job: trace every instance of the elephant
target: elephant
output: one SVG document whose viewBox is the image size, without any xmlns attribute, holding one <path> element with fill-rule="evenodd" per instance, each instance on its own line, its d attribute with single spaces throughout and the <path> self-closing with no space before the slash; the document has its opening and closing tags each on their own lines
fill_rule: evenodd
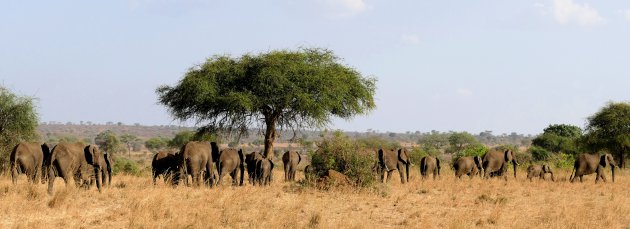
<svg viewBox="0 0 630 229">
<path fill-rule="evenodd" d="M 245 163 L 247 164 L 247 168 L 248 178 L 250 184 L 254 184 L 257 177 L 256 173 L 257 169 L 256 170 L 257 165 L 257 161 L 263 159 L 263 155 L 261 153 L 257 152 L 253 152 L 251 153 L 246 155 L 245 158 Z"/>
<path fill-rule="evenodd" d="M 105 167 L 101 169 L 102 185 L 108 187 L 111 185 L 111 179 L 113 174 L 112 171 L 112 166 L 113 166 L 111 158 L 109 154 L 110 153 L 103 153 L 98 157 L 99 163 L 97 164 L 104 165 Z M 92 178 L 90 180 L 90 187 L 93 183 L 94 185 L 95 180 L 96 179 Z"/>
<path fill-rule="evenodd" d="M 161 175 L 165 183 L 170 180 L 173 185 L 177 184 L 179 175 L 179 166 L 178 162 L 179 152 L 165 151 L 160 151 L 154 155 L 152 161 L 152 171 L 153 183 L 155 186 L 157 178 Z"/>
<path fill-rule="evenodd" d="M 288 151 L 283 154 L 282 159 L 284 167 L 285 179 L 285 181 L 295 181 L 295 176 L 297 169 L 298 164 L 301 162 L 301 155 L 296 151 Z"/>
<path fill-rule="evenodd" d="M 441 168 L 440 164 L 440 160 L 438 158 L 430 156 L 426 156 L 421 159 L 420 164 L 420 171 L 423 178 L 424 180 L 428 174 L 429 173 L 433 173 L 433 179 L 435 180 L 438 175 L 439 177 Z"/>
<path fill-rule="evenodd" d="M 488 178 L 495 175 L 498 176 L 503 176 L 503 174 L 507 169 L 507 163 L 513 163 L 514 175 L 516 179 L 516 171 L 519 164 L 517 160 L 513 151 L 508 149 L 503 152 L 499 151 L 492 151 L 484 154 L 482 163 L 484 172 L 484 178 Z M 507 176 L 503 177 L 507 180 Z"/>
<path fill-rule="evenodd" d="M 255 182 L 262 186 L 270 185 L 271 182 L 273 177 L 273 171 L 274 165 L 273 161 L 267 158 L 263 158 L 263 159 L 257 161 L 256 164 L 256 172 L 257 178 Z"/>
<path fill-rule="evenodd" d="M 17 178 L 20 173 L 26 174 L 29 182 L 33 183 L 37 183 L 37 180 L 41 177 L 42 184 L 45 183 L 47 176 L 47 165 L 50 159 L 50 148 L 47 144 L 43 144 L 23 142 L 15 146 L 11 152 L 10 157 L 10 161 L 12 182 L 15 186 L 17 182 Z"/>
<path fill-rule="evenodd" d="M 615 177 L 615 168 L 617 164 L 614 160 L 613 156 L 610 154 L 599 155 L 595 154 L 580 154 L 576 160 L 574 164 L 574 168 L 572 174 L 570 178 L 570 182 L 573 182 L 578 176 L 581 183 L 584 175 L 588 175 L 594 173 L 597 175 L 595 182 L 597 183 L 601 179 L 606 183 L 606 178 L 604 175 L 604 170 L 606 166 L 610 166 L 612 174 L 612 180 L 614 183 Z"/>
<path fill-rule="evenodd" d="M 411 165 L 410 157 L 408 152 L 404 149 L 392 150 L 387 150 L 379 149 L 378 154 L 378 158 L 380 166 L 378 170 L 381 176 L 381 180 L 384 184 L 385 180 L 385 174 L 387 171 L 387 182 L 389 182 L 391 178 L 393 170 L 398 170 L 400 175 L 401 181 L 404 184 L 409 181 L 409 169 Z"/>
<path fill-rule="evenodd" d="M 470 156 L 466 157 L 462 157 L 456 160 L 454 164 L 453 163 L 453 167 L 455 171 L 455 176 L 460 179 L 462 175 L 467 175 L 472 179 L 477 173 L 481 177 L 483 169 L 481 157 L 477 156 Z"/>
<path fill-rule="evenodd" d="M 534 177 L 539 177 L 539 178 L 544 180 L 546 178 L 544 177 L 546 173 L 550 173 L 551 175 L 551 181 L 555 181 L 554 173 L 553 172 L 551 168 L 547 165 L 530 165 L 527 169 L 527 177 L 531 182 Z"/>
<path fill-rule="evenodd" d="M 232 178 L 233 185 L 243 186 L 244 169 L 245 171 L 244 164 L 245 163 L 243 154 L 242 149 L 237 150 L 235 149 L 226 149 L 220 151 L 219 158 L 217 162 L 218 179 L 218 185 L 222 185 L 222 180 L 225 175 L 229 173 Z M 238 178 L 240 173 L 240 180 L 236 178 Z"/>
<path fill-rule="evenodd" d="M 193 185 L 200 186 L 202 178 L 206 185 L 213 186 L 215 182 L 213 174 L 213 163 L 218 162 L 219 154 L 219 148 L 215 142 L 190 141 L 181 147 L 178 159 L 179 172 L 180 176 L 179 179 L 184 179 L 184 183 L 188 186 L 188 175 L 190 173 Z"/>
<path fill-rule="evenodd" d="M 63 178 L 67 186 L 71 177 L 72 177 L 77 186 L 84 185 L 88 188 L 91 181 L 95 180 L 98 191 L 101 192 L 101 181 L 102 169 L 106 169 L 107 165 L 99 158 L 104 158 L 104 157 L 98 147 L 94 145 L 85 145 L 82 143 L 60 143 L 54 147 L 51 153 L 51 157 L 48 169 L 48 193 L 52 194 L 54 186 L 54 180 L 57 174 L 58 176 Z"/>
</svg>

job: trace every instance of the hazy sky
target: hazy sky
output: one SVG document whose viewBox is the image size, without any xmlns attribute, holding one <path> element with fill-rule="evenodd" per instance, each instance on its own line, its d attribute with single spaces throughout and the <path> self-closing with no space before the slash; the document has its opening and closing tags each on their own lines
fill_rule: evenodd
<svg viewBox="0 0 630 229">
<path fill-rule="evenodd" d="M 377 110 L 349 121 L 336 120 L 330 128 L 350 130 L 411 131 L 450 130 L 476 132 L 492 129 L 495 134 L 516 132 L 534 135 L 550 124 L 563 123 L 583 126 L 586 119 L 609 101 L 628 101 L 630 94 L 630 1 L 622 0 L 601 1 L 587 0 L 454 1 L 325 0 L 241 1 L 197 0 L 145 0 L 61 1 L 1 1 L 0 6 L 0 84 L 20 94 L 37 97 L 41 121 L 77 122 L 81 121 L 156 124 L 177 124 L 157 102 L 156 87 L 165 84 L 174 85 L 188 69 L 214 54 L 230 54 L 238 56 L 244 53 L 305 46 L 314 46 L 332 49 L 350 66 L 378 79 L 376 96 Z"/>
</svg>

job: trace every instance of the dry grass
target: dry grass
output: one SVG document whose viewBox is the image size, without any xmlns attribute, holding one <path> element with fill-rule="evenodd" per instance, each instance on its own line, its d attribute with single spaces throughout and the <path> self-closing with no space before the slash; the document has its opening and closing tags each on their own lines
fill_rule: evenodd
<svg viewBox="0 0 630 229">
<path fill-rule="evenodd" d="M 45 185 L 28 185 L 25 178 L 21 177 L 17 186 L 13 186 L 7 176 L 0 177 L 0 228 L 83 228 L 259 228 L 416 228 L 420 226 L 432 228 L 510 227 L 521 228 L 630 228 L 630 180 L 628 171 L 620 172 L 616 183 L 606 183 L 594 184 L 594 175 L 587 178 L 584 183 L 567 183 L 568 171 L 559 172 L 560 181 L 555 183 L 548 181 L 526 181 L 522 170 L 518 180 L 510 179 L 506 182 L 502 179 L 482 180 L 478 178 L 455 180 L 451 171 L 446 171 L 440 180 L 419 181 L 416 171 L 412 184 L 401 185 L 397 177 L 388 185 L 379 187 L 373 191 L 355 191 L 350 189 L 330 191 L 321 191 L 281 182 L 282 172 L 276 171 L 275 180 L 271 187 L 235 187 L 225 186 L 215 189 L 183 187 L 171 188 L 160 182 L 156 187 L 152 185 L 149 177 L 115 176 L 113 186 L 99 193 L 93 188 L 87 191 L 70 186 L 66 189 L 61 179 L 57 179 L 54 195 L 48 196 Z"/>
</svg>

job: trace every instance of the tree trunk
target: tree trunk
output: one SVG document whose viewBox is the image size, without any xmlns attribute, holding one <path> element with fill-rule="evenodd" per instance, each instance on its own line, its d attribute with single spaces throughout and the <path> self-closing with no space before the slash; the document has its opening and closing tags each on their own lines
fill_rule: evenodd
<svg viewBox="0 0 630 229">
<path fill-rule="evenodd" d="M 274 117 L 265 117 L 266 129 L 265 134 L 264 149 L 264 153 L 263 155 L 267 158 L 271 160 L 273 160 L 274 155 L 273 150 L 273 146 L 276 136 L 276 118 Z"/>
<path fill-rule="evenodd" d="M 626 154 L 625 150 L 623 150 L 620 152 L 620 156 L 621 162 L 620 160 L 619 166 L 620 168 L 625 169 L 625 152 Z"/>
</svg>

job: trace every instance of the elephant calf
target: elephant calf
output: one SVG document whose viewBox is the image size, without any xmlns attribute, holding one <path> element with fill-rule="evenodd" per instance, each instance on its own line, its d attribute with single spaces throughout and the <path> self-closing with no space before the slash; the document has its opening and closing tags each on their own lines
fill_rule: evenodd
<svg viewBox="0 0 630 229">
<path fill-rule="evenodd" d="M 267 158 L 263 158 L 263 159 L 257 161 L 256 166 L 256 172 L 257 178 L 255 182 L 262 186 L 270 185 L 271 182 L 273 177 L 272 175 L 274 166 L 274 164 L 271 160 Z"/>
<path fill-rule="evenodd" d="M 482 176 L 483 174 L 482 161 L 481 157 L 477 156 L 471 156 L 467 157 L 463 157 L 459 158 L 454 162 L 453 167 L 455 171 L 455 176 L 460 179 L 462 175 L 468 175 L 471 179 L 476 175 Z"/>
<path fill-rule="evenodd" d="M 288 151 L 284 153 L 282 158 L 283 162 L 285 177 L 285 181 L 295 181 L 295 176 L 297 169 L 298 164 L 301 162 L 301 155 L 296 151 Z"/>
<path fill-rule="evenodd" d="M 435 180 L 438 175 L 439 177 L 441 168 L 440 164 L 440 160 L 438 158 L 430 156 L 426 156 L 421 159 L 420 166 L 420 171 L 423 179 L 425 179 L 429 173 L 433 173 L 433 179 Z"/>
<path fill-rule="evenodd" d="M 155 185 L 158 177 L 162 175 L 164 182 L 171 181 L 172 184 L 176 184 L 178 179 L 179 165 L 178 166 L 179 160 L 178 162 L 179 157 L 178 152 L 160 151 L 153 156 L 152 163 L 152 170 L 153 184 Z"/>
<path fill-rule="evenodd" d="M 257 177 L 256 173 L 257 169 L 257 163 L 258 161 L 263 159 L 264 158 L 262 154 L 258 152 L 253 152 L 251 153 L 246 155 L 245 158 L 245 162 L 247 167 L 248 179 L 249 183 L 253 185 L 255 184 Z"/>
<path fill-rule="evenodd" d="M 235 149 L 226 149 L 220 151 L 219 158 L 217 162 L 218 179 L 218 185 L 221 185 L 223 177 L 229 173 L 232 179 L 233 185 L 243 185 L 244 167 L 244 156 L 242 151 L 240 148 L 238 151 Z M 238 178 L 240 174 L 240 182 Z"/>
<path fill-rule="evenodd" d="M 550 173 L 551 175 L 551 181 L 555 181 L 554 173 L 553 172 L 551 168 L 547 165 L 530 165 L 527 169 L 527 177 L 531 182 L 534 177 L 538 177 L 541 179 L 545 180 L 545 177 L 544 177 L 546 173 Z"/>
</svg>

